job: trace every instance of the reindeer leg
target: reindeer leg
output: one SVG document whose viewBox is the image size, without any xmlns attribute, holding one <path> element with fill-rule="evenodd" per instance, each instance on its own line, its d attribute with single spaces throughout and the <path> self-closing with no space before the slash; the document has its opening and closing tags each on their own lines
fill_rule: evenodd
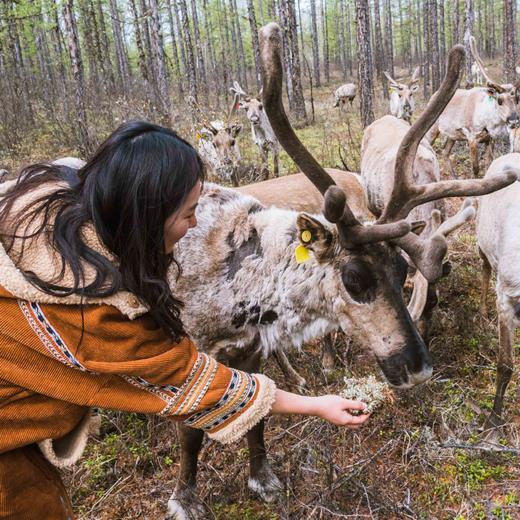
<svg viewBox="0 0 520 520">
<path fill-rule="evenodd" d="M 472 140 L 468 141 L 471 160 L 472 164 L 472 168 L 474 177 L 478 177 L 479 171 L 479 167 L 478 146 L 478 142 L 475 140 Z"/>
<path fill-rule="evenodd" d="M 261 151 L 261 174 L 262 180 L 268 180 L 269 178 L 268 156 L 266 150 L 262 148 Z"/>
<path fill-rule="evenodd" d="M 274 175 L 275 177 L 279 177 L 279 152 L 277 151 L 275 152 L 273 152 L 273 159 Z"/>
<path fill-rule="evenodd" d="M 482 270 L 481 293 L 480 308 L 480 312 L 483 317 L 488 318 L 487 296 L 488 292 L 490 279 L 492 271 L 489 261 L 481 249 L 479 247 L 479 254 L 481 258 L 482 262 Z"/>
<path fill-rule="evenodd" d="M 247 438 L 249 450 L 250 474 L 248 482 L 248 486 L 251 491 L 260 496 L 263 501 L 268 502 L 272 502 L 283 489 L 283 485 L 272 469 L 267 459 L 266 450 L 264 440 L 264 420 L 263 420 L 247 432 Z M 233 360 L 230 364 L 234 368 L 251 373 L 255 373 L 260 371 L 261 353 L 256 353 L 251 356 L 245 358 L 241 360 Z"/>
<path fill-rule="evenodd" d="M 444 160 L 449 174 L 452 179 L 456 178 L 452 163 L 450 157 L 451 151 L 454 145 L 455 141 L 449 138 L 447 139 L 442 152 L 442 156 Z"/>
<path fill-rule="evenodd" d="M 176 487 L 168 502 L 167 518 L 178 520 L 196 520 L 205 518 L 205 510 L 197 495 L 196 488 L 197 461 L 199 452 L 203 441 L 204 432 L 200 430 L 189 428 L 181 423 L 177 423 L 177 429 L 181 450 L 179 474 Z"/>
<path fill-rule="evenodd" d="M 492 138 L 490 137 L 487 143 L 485 154 L 485 166 L 486 170 L 488 169 L 490 165 L 493 160 L 494 150 L 494 142 Z"/>
<path fill-rule="evenodd" d="M 497 303 L 497 308 L 499 316 L 499 340 L 497 362 L 497 368 L 496 391 L 493 408 L 485 423 L 485 429 L 501 427 L 504 423 L 502 416 L 503 401 L 506 390 L 512 376 L 514 363 L 511 336 L 511 330 L 505 319 L 501 314 Z"/>
<path fill-rule="evenodd" d="M 278 364 L 288 381 L 290 385 L 296 387 L 297 391 L 304 392 L 307 387 L 307 383 L 305 379 L 293 368 L 285 354 L 282 350 L 274 350 L 274 356 Z"/>
<path fill-rule="evenodd" d="M 336 352 L 334 340 L 334 333 L 329 333 L 323 338 L 322 343 L 322 365 L 325 373 L 329 373 L 334 369 Z"/>
</svg>

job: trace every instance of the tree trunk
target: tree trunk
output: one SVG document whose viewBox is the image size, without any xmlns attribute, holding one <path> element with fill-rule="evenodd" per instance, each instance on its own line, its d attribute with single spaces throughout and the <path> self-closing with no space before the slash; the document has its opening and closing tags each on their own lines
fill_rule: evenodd
<svg viewBox="0 0 520 520">
<path fill-rule="evenodd" d="M 180 65 L 179 54 L 177 43 L 177 36 L 175 30 L 175 25 L 171 0 L 167 0 L 167 10 L 171 41 L 172 51 L 172 57 L 174 70 L 174 74 L 177 80 L 177 87 L 179 95 L 183 97 L 184 90 Z"/>
<path fill-rule="evenodd" d="M 385 8 L 384 12 L 385 24 L 385 45 L 386 67 L 390 75 L 394 78 L 394 57 L 393 40 L 392 25 L 391 0 L 385 0 Z"/>
<path fill-rule="evenodd" d="M 440 85 L 439 51 L 438 30 L 437 7 L 437 0 L 430 0 L 430 14 L 429 18 L 430 22 L 431 54 L 432 60 L 431 62 L 432 66 L 432 93 L 436 91 Z"/>
<path fill-rule="evenodd" d="M 465 0 L 465 20 L 464 41 L 466 52 L 466 68 L 465 66 L 467 82 L 471 82 L 471 73 L 472 57 L 470 47 L 470 38 L 473 33 L 474 14 L 473 7 L 473 0 Z"/>
<path fill-rule="evenodd" d="M 446 47 L 445 24 L 445 15 L 444 0 L 439 0 L 439 32 L 440 54 L 440 74 L 443 78 L 445 74 L 446 62 Z"/>
<path fill-rule="evenodd" d="M 261 62 L 260 55 L 259 40 L 254 7 L 253 0 L 247 0 L 248 12 L 248 16 L 250 27 L 252 41 L 252 45 L 255 63 L 256 79 L 257 90 L 259 91 L 262 87 L 262 83 Z"/>
<path fill-rule="evenodd" d="M 112 25 L 112 29 L 114 37 L 114 43 L 117 67 L 119 84 L 119 89 L 127 96 L 129 89 L 129 67 L 128 60 L 124 46 L 122 32 L 119 9 L 118 10 L 117 0 L 110 0 L 109 4 L 110 8 L 110 14 Z"/>
<path fill-rule="evenodd" d="M 248 90 L 247 67 L 245 59 L 245 54 L 241 29 L 239 12 L 237 8 L 236 0 L 231 0 L 231 7 L 232 11 L 231 14 L 235 28 L 236 33 L 238 41 L 239 52 L 238 59 L 240 63 L 240 72 L 241 83 L 247 92 Z"/>
<path fill-rule="evenodd" d="M 425 59 L 424 76 L 424 82 L 423 89 L 424 97 L 427 98 L 431 95 L 431 76 L 432 54 L 431 33 L 430 14 L 431 16 L 430 3 L 436 0 L 423 0 L 424 38 Z"/>
<path fill-rule="evenodd" d="M 85 108 L 85 87 L 83 73 L 83 69 L 75 16 L 73 9 L 73 0 L 64 0 L 63 5 L 63 12 L 67 34 L 72 73 L 74 81 L 75 91 L 76 122 L 78 131 L 80 153 L 86 158 L 93 150 L 93 144 L 90 139 L 88 130 L 86 109 Z"/>
<path fill-rule="evenodd" d="M 157 0 L 150 0 L 151 20 L 151 40 L 153 55 L 157 77 L 158 97 L 160 114 L 164 124 L 169 125 L 172 123 L 171 116 L 171 108 L 168 84 L 166 76 L 166 65 L 162 48 L 161 47 L 161 31 L 158 8 Z"/>
<path fill-rule="evenodd" d="M 188 16 L 186 0 L 179 0 L 183 31 L 182 33 L 186 48 L 187 69 L 188 83 L 188 93 L 197 101 L 197 80 L 191 33 Z"/>
<path fill-rule="evenodd" d="M 208 105 L 209 95 L 208 86 L 207 84 L 206 67 L 203 54 L 203 48 L 201 39 L 197 9 L 195 0 L 191 0 L 192 18 L 192 22 L 194 30 L 194 39 L 196 43 L 197 57 L 197 63 L 198 85 L 201 87 L 204 101 Z"/>
<path fill-rule="evenodd" d="M 358 61 L 358 82 L 360 86 L 360 94 L 361 116 L 363 127 L 367 126 L 373 122 L 374 116 L 372 105 L 373 95 L 373 76 L 371 54 L 371 48 L 369 9 L 368 0 L 356 0 L 356 7 L 357 33 Z"/>
<path fill-rule="evenodd" d="M 460 28 L 460 0 L 454 0 L 454 17 L 453 40 L 453 45 L 460 43 L 461 39 Z"/>
<path fill-rule="evenodd" d="M 328 33 L 327 12 L 327 5 L 326 0 L 321 0 L 321 19 L 322 23 L 323 45 L 323 63 L 325 79 L 327 83 L 330 81 L 330 68 L 329 45 Z"/>
<path fill-rule="evenodd" d="M 314 82 L 316 87 L 321 86 L 320 75 L 319 45 L 317 25 L 316 9 L 315 0 L 310 0 L 311 14 L 311 23 L 312 45 L 313 64 L 313 68 Z"/>
<path fill-rule="evenodd" d="M 379 0 L 374 0 L 375 35 L 374 62 L 377 75 L 383 85 L 383 92 L 385 99 L 388 99 L 388 82 L 386 77 L 383 73 L 385 64 L 384 55 L 383 41 L 381 28 L 380 11 L 380 7 Z"/>
<path fill-rule="evenodd" d="M 516 9 L 513 0 L 504 0 L 504 33 L 505 47 L 504 62 L 503 66 L 506 79 L 509 83 L 513 83 L 516 78 L 516 73 L 515 69 L 516 61 L 516 22 L 515 24 L 516 16 Z"/>
</svg>

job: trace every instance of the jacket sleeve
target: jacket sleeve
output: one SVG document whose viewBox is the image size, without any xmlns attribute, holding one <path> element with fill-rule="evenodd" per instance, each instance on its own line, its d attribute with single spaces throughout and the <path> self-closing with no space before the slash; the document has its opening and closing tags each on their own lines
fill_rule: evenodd
<svg viewBox="0 0 520 520">
<path fill-rule="evenodd" d="M 167 415 L 188 425 L 208 432 L 209 436 L 223 443 L 234 442 L 257 423 L 270 411 L 275 395 L 276 385 L 264 375 L 247 373 L 224 366 L 206 354 L 198 351 L 192 341 L 186 338 L 177 343 L 168 338 L 149 316 L 145 315 L 131 321 L 110 305 L 88 305 L 83 307 L 66 305 L 44 305 L 18 300 L 18 304 L 27 326 L 34 332 L 31 342 L 40 353 L 53 360 L 53 366 L 60 365 L 59 377 L 66 378 L 68 384 L 59 384 L 60 392 L 54 397 L 84 405 Z"/>
</svg>

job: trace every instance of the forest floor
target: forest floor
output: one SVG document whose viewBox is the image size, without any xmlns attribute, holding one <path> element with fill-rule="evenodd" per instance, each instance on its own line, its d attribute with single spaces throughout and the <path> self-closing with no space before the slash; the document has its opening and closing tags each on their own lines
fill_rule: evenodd
<svg viewBox="0 0 520 520">
<path fill-rule="evenodd" d="M 434 313 L 429 346 L 435 371 L 432 380 L 412 390 L 395 392 L 395 402 L 377 410 L 363 429 L 352 431 L 335 427 L 314 418 L 292 417 L 269 417 L 266 426 L 266 445 L 273 468 L 286 487 L 278 501 L 266 505 L 253 497 L 247 489 L 248 451 L 244 440 L 229 448 L 210 441 L 205 442 L 199 462 L 198 490 L 213 519 L 232 520 L 372 518 L 449 519 L 520 519 L 520 380 L 515 372 L 505 398 L 506 427 L 499 441 L 503 451 L 482 448 L 481 426 L 493 403 L 497 333 L 496 313 L 492 311 L 489 320 L 479 316 L 480 264 L 477 252 L 474 223 L 468 223 L 450 238 L 449 259 L 453 267 L 451 275 L 438 284 L 439 304 Z M 100 436 L 90 443 L 80 463 L 65 476 L 80 520 L 163 519 L 179 466 L 179 447 L 174 425 L 166 419 L 132 414 L 101 411 L 102 427 Z M 315 90 L 315 123 L 296 132 L 324 167 L 342 167 L 339 148 L 349 169 L 359 172 L 359 155 L 362 132 L 357 98 L 353 110 L 342 113 L 332 108 L 334 91 L 341 81 Z M 306 378 L 312 394 L 340 393 L 344 376 L 381 375 L 372 357 L 342 336 L 338 336 L 337 370 L 326 376 L 321 367 L 317 342 L 289 355 L 296 369 Z M 240 144 L 244 158 L 252 163 L 258 160 L 245 119 Z M 470 174 L 467 146 L 461 145 L 454 151 L 458 175 Z M 277 365 L 269 359 L 264 370 L 283 388 L 287 387 Z M 27 148 L 26 162 L 43 158 L 44 144 Z M 387 103 L 380 94 L 376 99 L 376 118 L 386 113 Z M 284 173 L 297 171 L 286 155 L 281 154 Z M 52 157 L 74 154 L 73 150 L 51 148 Z M 416 114 L 421 112 L 425 101 L 418 95 Z M 448 206 L 453 213 L 461 202 L 453 200 Z M 20 161 L 14 158 L 7 166 L 14 168 Z M 516 354 L 520 353 L 520 341 L 517 335 Z M 490 309 L 494 298 L 490 291 Z"/>
</svg>

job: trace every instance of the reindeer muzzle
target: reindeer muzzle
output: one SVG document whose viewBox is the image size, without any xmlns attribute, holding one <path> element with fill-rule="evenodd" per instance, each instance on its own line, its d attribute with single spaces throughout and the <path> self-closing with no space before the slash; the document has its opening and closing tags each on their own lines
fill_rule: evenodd
<svg viewBox="0 0 520 520">
<path fill-rule="evenodd" d="M 379 358 L 377 360 L 387 381 L 394 387 L 404 389 L 410 388 L 422 383 L 430 379 L 432 375 L 433 371 L 431 359 L 429 354 L 425 349 L 418 358 L 413 358 L 407 355 L 407 352 L 395 354 L 383 359 Z"/>
<path fill-rule="evenodd" d="M 508 128 L 512 129 L 516 129 L 520 127 L 520 117 L 517 115 L 515 114 L 507 118 L 507 124 Z"/>
</svg>

